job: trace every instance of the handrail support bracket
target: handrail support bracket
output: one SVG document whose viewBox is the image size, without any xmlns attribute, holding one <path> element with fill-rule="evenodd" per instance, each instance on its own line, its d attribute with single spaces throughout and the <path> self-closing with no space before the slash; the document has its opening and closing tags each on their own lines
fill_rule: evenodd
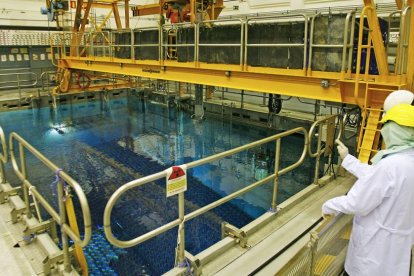
<svg viewBox="0 0 414 276">
<path fill-rule="evenodd" d="M 6 183 L 2 184 L 0 184 L 0 204 L 1 204 L 5 203 L 9 196 L 17 195 L 20 190 L 21 190 L 21 187 L 11 187 L 10 184 Z"/>
<path fill-rule="evenodd" d="M 195 276 L 202 275 L 202 268 L 201 261 L 196 257 L 187 251 L 185 251 L 185 257 L 188 261 L 190 265 L 190 268 L 188 269 L 192 269 L 191 274 Z"/>
<path fill-rule="evenodd" d="M 222 238 L 229 237 L 234 238 L 236 242 L 237 243 L 243 248 L 250 248 L 250 247 L 247 243 L 247 234 L 242 230 L 226 222 L 222 222 L 221 226 Z"/>
<path fill-rule="evenodd" d="M 23 231 L 24 238 L 32 235 L 36 235 L 49 231 L 49 233 L 53 240 L 57 243 L 58 241 L 56 226 L 56 224 L 55 220 L 51 219 L 49 219 L 49 220 L 41 222 L 35 225 L 29 226 L 26 227 Z"/>
</svg>

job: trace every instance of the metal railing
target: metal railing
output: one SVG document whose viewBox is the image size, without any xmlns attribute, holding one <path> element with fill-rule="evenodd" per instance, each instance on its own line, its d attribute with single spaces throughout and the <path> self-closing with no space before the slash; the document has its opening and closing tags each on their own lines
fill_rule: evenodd
<svg viewBox="0 0 414 276">
<path fill-rule="evenodd" d="M 338 216 L 325 219 L 321 225 L 315 230 L 310 233 L 310 239 L 308 244 L 298 251 L 295 256 L 288 261 L 276 274 L 278 276 L 284 276 L 307 275 L 311 276 L 316 275 L 338 275 L 343 269 L 344 258 L 345 258 L 346 245 L 343 241 L 344 237 L 342 237 L 347 235 L 352 223 L 352 216 L 350 215 L 339 214 Z M 333 252 L 338 255 L 334 256 L 338 259 L 334 262 L 330 262 L 324 261 L 324 257 L 328 256 L 332 256 Z"/>
<path fill-rule="evenodd" d="M 6 179 L 5 174 L 4 164 L 8 162 L 8 157 L 7 144 L 4 132 L 2 128 L 0 126 L 0 139 L 2 148 L 2 152 L 0 152 L 0 168 L 1 178 L 0 183 L 2 184 L 6 183 Z"/>
<path fill-rule="evenodd" d="M 309 156 L 316 159 L 314 179 L 314 184 L 318 184 L 319 176 L 319 171 L 320 159 L 321 155 L 327 152 L 329 157 L 329 164 L 330 164 L 332 156 L 333 149 L 326 146 L 332 147 L 335 136 L 334 134 L 336 129 L 336 119 L 338 118 L 339 131 L 336 137 L 337 139 L 341 138 L 343 130 L 343 119 L 337 114 L 321 118 L 314 122 L 311 127 L 309 131 L 309 143 L 308 152 Z M 315 135 L 315 130 L 318 129 L 317 134 L 317 147 L 316 152 L 312 152 L 312 140 Z M 323 126 L 326 126 L 326 138 L 327 144 L 322 148 L 322 142 Z M 329 137 L 330 130 L 334 132 L 331 137 L 332 141 L 328 141 Z M 327 148 L 330 151 L 328 153 Z"/>
<path fill-rule="evenodd" d="M 307 51 L 308 25 L 308 17 L 304 14 L 296 14 L 298 15 L 290 14 L 280 15 L 268 17 L 251 18 L 247 20 L 245 28 L 244 49 L 244 61 L 246 65 L 249 65 L 248 60 L 248 51 L 249 47 L 253 47 L 257 48 L 262 47 L 285 48 L 303 48 L 304 57 L 303 58 L 303 69 L 306 69 Z M 252 43 L 248 43 L 249 39 L 249 24 L 256 24 L 256 22 L 264 21 L 267 23 L 271 22 L 274 23 L 274 20 L 277 24 L 280 20 L 285 20 L 287 19 L 293 19 L 296 21 L 288 21 L 290 23 L 295 23 L 299 22 L 303 23 L 304 27 L 304 31 L 303 42 L 301 43 L 258 43 L 254 44 Z M 286 23 L 287 21 L 281 21 L 280 23 Z M 290 55 L 286 56 L 287 60 Z M 298 21 L 296 20 L 302 19 L 302 21 Z"/>
<path fill-rule="evenodd" d="M 5 81 L 0 81 L 0 89 L 17 89 L 19 97 L 18 96 L 19 106 L 21 105 L 22 97 L 22 93 L 21 89 L 24 88 L 36 87 L 38 83 L 38 79 L 36 74 L 32 72 L 16 72 L 12 73 L 8 73 L 0 74 L 0 78 L 5 77 L 9 79 Z"/>
<path fill-rule="evenodd" d="M 410 25 L 411 17 L 411 7 L 407 7 L 401 12 L 400 25 L 400 29 L 398 45 L 397 49 L 398 53 L 397 55 L 396 70 L 397 75 L 403 74 L 407 72 L 409 43 L 410 31 L 411 23 Z"/>
<path fill-rule="evenodd" d="M 170 56 L 169 49 L 174 48 L 178 51 L 177 47 L 188 47 L 186 48 L 192 47 L 194 51 L 193 55 L 193 59 L 188 61 L 196 61 L 197 52 L 197 48 L 196 46 L 198 29 L 197 24 L 187 23 L 178 23 L 176 24 L 165 24 L 162 26 L 161 37 L 161 59 L 164 60 L 170 59 L 169 54 Z M 191 28 L 194 32 L 193 43 L 179 43 L 178 39 L 181 34 L 177 34 L 177 39 L 176 43 L 172 43 L 169 39 L 169 34 L 173 31 L 186 30 Z M 167 43 L 164 42 L 167 41 Z"/>
<path fill-rule="evenodd" d="M 26 209 L 26 216 L 31 217 L 29 193 L 39 202 L 48 213 L 56 222 L 60 226 L 61 230 L 62 247 L 65 270 L 70 272 L 71 266 L 68 236 L 73 240 L 75 244 L 85 247 L 89 242 L 91 238 L 91 218 L 89 206 L 85 195 L 80 185 L 67 174 L 61 170 L 20 136 L 14 132 L 10 134 L 9 142 L 11 162 L 15 173 L 22 182 L 22 187 Z M 56 211 L 29 180 L 26 167 L 25 149 L 29 152 L 53 172 L 56 173 L 58 180 L 57 184 L 59 211 Z M 64 198 L 64 187 L 65 183 L 75 192 L 79 200 L 83 217 L 84 235 L 83 240 L 80 235 L 75 233 L 67 222 Z M 15 156 L 14 148 L 14 143 L 17 143 L 20 162 L 20 167 Z"/>
<path fill-rule="evenodd" d="M 342 49 L 341 71 L 344 72 L 347 70 L 351 73 L 350 71 L 352 67 L 352 54 L 354 42 L 354 31 L 355 21 L 356 17 L 355 12 L 349 12 L 345 18 L 343 42 L 342 44 L 315 44 L 314 41 L 315 21 L 320 14 L 311 18 L 311 26 L 309 52 L 309 58 L 308 69 L 311 70 L 312 68 L 312 64 L 313 48 L 331 48 Z M 348 56 L 348 61 L 346 60 Z"/>
<path fill-rule="evenodd" d="M 110 53 L 111 58 L 133 59 L 134 55 L 134 34 L 133 30 L 117 30 L 110 33 L 111 36 Z M 93 54 L 94 52 L 93 47 L 94 47 L 93 43 L 93 39 L 88 42 L 91 48 L 90 52 Z"/>
<path fill-rule="evenodd" d="M 144 59 L 141 55 L 140 50 L 149 47 L 157 47 L 157 54 L 158 58 L 155 60 L 162 60 L 161 55 L 162 57 L 162 31 L 160 28 L 156 28 L 148 27 L 149 28 L 144 28 L 134 29 L 131 34 L 131 40 L 133 44 L 132 47 L 131 52 L 131 56 L 132 60 L 139 59 Z M 146 31 L 157 31 L 158 33 L 157 37 L 158 42 L 156 43 L 146 43 L 136 44 L 135 42 L 137 39 L 136 32 L 138 35 L 138 39 L 140 33 Z"/>
<path fill-rule="evenodd" d="M 155 63 L 164 66 L 164 60 L 168 59 L 168 49 L 177 49 L 181 47 L 194 47 L 194 67 L 199 66 L 201 48 L 212 47 L 234 47 L 238 48 L 240 58 L 238 62 L 241 67 L 240 71 L 248 71 L 248 52 L 253 48 L 298 48 L 303 49 L 303 70 L 312 72 L 312 59 L 314 50 L 318 48 L 325 48 L 336 49 L 341 52 L 341 63 L 338 69 L 342 72 L 347 72 L 347 77 L 351 78 L 352 61 L 354 42 L 354 29 L 356 18 L 355 11 L 347 13 L 344 19 L 344 31 L 341 42 L 334 44 L 317 44 L 313 42 L 315 30 L 315 20 L 320 14 L 309 17 L 303 14 L 295 14 L 275 15 L 270 17 L 241 19 L 224 19 L 207 21 L 195 24 L 188 23 L 166 24 L 161 26 L 138 29 L 116 30 L 104 35 L 99 41 L 105 40 L 104 44 L 94 45 L 97 33 L 101 34 L 105 32 L 96 32 L 84 33 L 80 38 L 78 33 L 65 32 L 51 35 L 51 47 L 60 49 L 62 56 L 93 57 L 102 55 L 96 53 L 104 52 L 103 56 L 109 56 L 111 60 L 115 58 L 130 59 L 134 64 L 140 57 L 134 53 L 143 47 L 157 47 L 158 59 L 154 58 Z M 265 22 L 276 23 L 304 23 L 304 32 L 303 41 L 283 43 L 249 43 L 249 29 L 254 24 L 261 24 Z M 200 27 L 204 25 L 210 26 L 218 26 L 235 25 L 235 21 L 241 27 L 240 43 L 213 43 L 200 40 Z M 170 30 L 177 30 L 189 26 L 194 27 L 194 42 L 174 43 L 164 39 Z M 137 42 L 135 37 L 140 30 L 158 30 L 158 42 L 148 43 L 144 41 Z M 364 8 L 361 15 L 359 39 L 358 43 L 362 43 L 363 20 L 368 9 Z M 128 34 L 127 43 L 116 42 L 116 34 L 124 34 Z M 401 56 L 408 51 L 408 42 L 406 38 L 399 49 Z M 407 8 L 400 16 L 408 23 L 411 16 L 411 10 Z M 125 57 L 116 57 L 115 49 L 124 50 Z M 406 35 L 410 32 L 409 27 L 407 23 L 400 26 Z M 357 56 L 357 68 L 361 67 L 361 55 L 360 52 Z M 370 56 L 370 47 L 363 46 L 368 51 L 367 60 Z M 406 61 L 399 66 L 406 67 Z M 87 48 L 89 54 L 84 54 Z M 401 67 L 401 73 L 406 71 Z M 73 51 L 68 51 L 69 47 Z M 367 69 L 365 74 L 369 74 Z M 210 29 L 214 31 L 214 27 Z M 59 47 L 56 43 L 60 43 Z"/>
<path fill-rule="evenodd" d="M 234 47 L 232 48 L 239 47 L 239 65 L 243 67 L 244 59 L 243 55 L 244 41 L 243 37 L 244 35 L 245 22 L 240 19 L 225 19 L 223 20 L 214 20 L 204 21 L 197 24 L 196 41 L 196 45 L 197 49 L 196 54 L 196 61 L 199 62 L 200 58 L 200 47 Z M 214 24 L 218 24 L 215 26 L 240 26 L 240 43 L 200 43 L 200 25 L 206 25 L 210 26 Z"/>
<path fill-rule="evenodd" d="M 6 77 L 10 79 L 6 81 L 0 81 L 0 88 L 3 89 L 14 89 L 18 88 L 20 92 L 20 88 L 34 87 L 38 84 L 38 79 L 36 74 L 32 72 L 16 72 L 12 73 L 8 73 L 0 74 L 0 77 Z"/>
<path fill-rule="evenodd" d="M 87 42 L 89 50 L 86 54 L 88 56 L 95 57 L 107 57 L 107 56 L 111 57 L 112 55 L 110 44 L 111 44 L 111 33 L 107 31 L 102 31 L 100 32 L 92 32 L 85 34 L 84 39 Z"/>
<path fill-rule="evenodd" d="M 116 190 L 109 200 L 105 208 L 104 215 L 104 229 L 106 237 L 110 243 L 121 248 L 125 248 L 134 246 L 163 233 L 175 227 L 179 226 L 178 238 L 180 242 L 178 245 L 177 256 L 178 263 L 183 263 L 185 260 L 185 242 L 184 223 L 201 215 L 227 202 L 248 192 L 253 189 L 269 182 L 273 180 L 273 192 L 272 196 L 271 209 L 276 211 L 277 207 L 276 199 L 278 187 L 278 177 L 298 167 L 305 159 L 308 149 L 308 132 L 302 126 L 255 142 L 195 161 L 186 164 L 185 166 L 189 169 L 221 159 L 266 143 L 275 141 L 275 158 L 274 173 L 258 181 L 248 185 L 243 188 L 188 214 L 184 213 L 184 192 L 178 193 L 178 207 L 179 211 L 178 218 L 162 226 L 136 238 L 126 241 L 122 241 L 118 239 L 113 235 L 111 227 L 111 216 L 113 208 L 123 194 L 134 188 L 139 187 L 147 183 L 166 177 L 167 171 L 162 171 L 127 183 Z M 300 157 L 298 161 L 284 168 L 279 168 L 280 160 L 280 155 L 281 139 L 285 137 L 297 133 L 302 133 L 304 138 L 304 146 Z"/>
<path fill-rule="evenodd" d="M 39 78 L 41 82 L 42 87 L 42 91 L 45 91 L 45 87 L 46 87 L 50 88 L 52 83 L 51 78 L 51 76 L 55 77 L 57 73 L 57 71 L 46 71 L 42 72 Z M 40 99 L 40 92 L 38 92 L 38 96 Z"/>
</svg>

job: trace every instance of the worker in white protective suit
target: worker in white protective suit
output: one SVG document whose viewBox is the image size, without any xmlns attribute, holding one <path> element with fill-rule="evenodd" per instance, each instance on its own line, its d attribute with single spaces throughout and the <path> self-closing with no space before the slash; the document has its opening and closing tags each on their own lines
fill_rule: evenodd
<svg viewBox="0 0 414 276">
<path fill-rule="evenodd" d="M 341 166 L 358 178 L 362 176 L 368 172 L 368 169 L 372 168 L 372 166 L 365 163 L 361 163 L 358 159 L 351 155 L 349 155 L 349 151 L 347 147 L 337 138 L 336 143 L 338 144 L 337 148 L 340 156 L 343 161 Z M 394 106 L 403 103 L 414 105 L 414 95 L 411 91 L 405 90 L 398 90 L 393 92 L 388 95 L 384 102 L 384 115 Z M 380 155 L 384 153 L 382 151 L 381 154 L 376 156 L 374 160 L 378 159 L 379 161 Z"/>
<path fill-rule="evenodd" d="M 353 228 L 349 244 L 345 265 L 346 273 L 352 276 L 395 276 L 409 276 L 411 246 L 414 240 L 414 119 L 414 106 L 407 104 L 397 104 L 388 109 L 381 122 L 385 124 L 381 131 L 387 149 L 379 152 L 373 159 L 373 165 L 369 167 L 361 165 L 354 157 L 348 154 L 344 156 L 343 166 L 357 176 L 357 180 L 346 196 L 337 197 L 327 201 L 321 208 L 324 215 L 336 215 L 340 213 L 354 214 Z"/>
</svg>

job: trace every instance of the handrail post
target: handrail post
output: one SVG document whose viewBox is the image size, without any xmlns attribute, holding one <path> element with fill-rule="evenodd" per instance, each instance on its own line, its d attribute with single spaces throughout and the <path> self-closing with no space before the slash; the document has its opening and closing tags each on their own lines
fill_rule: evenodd
<svg viewBox="0 0 414 276">
<path fill-rule="evenodd" d="M 93 40 L 94 38 L 92 34 L 92 31 L 90 31 L 90 32 L 86 34 L 90 37 L 89 38 L 90 44 L 89 42 L 90 48 L 90 54 L 86 53 L 86 56 L 89 57 L 95 58 L 95 52 Z M 87 41 L 86 38 L 85 40 Z"/>
<path fill-rule="evenodd" d="M 322 124 L 319 124 L 318 129 L 318 134 L 316 160 L 315 167 L 315 171 L 314 180 L 313 184 L 317 185 L 318 184 L 319 174 L 320 156 L 321 154 L 321 148 L 322 130 Z"/>
<path fill-rule="evenodd" d="M 28 218 L 31 218 L 32 216 L 30 209 L 29 193 L 28 188 L 26 184 L 27 178 L 27 174 L 25 158 L 24 149 L 23 145 L 20 142 L 19 145 L 19 152 L 21 168 L 21 172 L 24 180 L 22 180 L 22 185 L 24 198 L 26 209 L 26 214 Z M 11 148 L 10 146 L 10 150 L 13 150 L 12 146 Z"/>
<path fill-rule="evenodd" d="M 196 23 L 196 27 L 195 44 L 195 48 L 196 52 L 195 55 L 196 67 L 199 67 L 199 62 L 200 46 L 199 48 L 200 40 L 199 42 L 200 38 L 199 32 L 200 30 L 200 23 L 198 22 Z"/>
<path fill-rule="evenodd" d="M 309 30 L 308 29 L 309 22 L 308 17 L 307 15 L 304 15 L 304 30 L 303 49 L 304 53 L 302 67 L 303 72 L 306 77 L 307 71 L 306 64 L 307 60 L 308 48 L 307 49 L 308 34 Z"/>
<path fill-rule="evenodd" d="M 8 157 L 7 145 L 3 129 L 0 126 L 0 137 L 2 149 L 2 153 L 0 153 L 0 166 L 1 180 L 1 184 L 2 184 L 6 183 L 6 179 L 5 174 L 4 164 L 7 163 Z"/>
<path fill-rule="evenodd" d="M 247 53 L 248 49 L 247 45 L 248 43 L 248 34 L 249 20 L 246 20 L 244 30 L 245 34 L 244 35 L 244 48 L 243 55 L 244 53 L 243 66 L 242 71 L 247 71 L 247 67 L 248 65 L 247 61 L 248 57 Z"/>
<path fill-rule="evenodd" d="M 80 45 L 78 33 L 74 32 L 70 35 L 75 36 L 75 47 L 74 45 L 76 52 L 76 57 L 78 57 L 79 59 L 80 55 Z"/>
<path fill-rule="evenodd" d="M 20 80 L 20 76 L 18 72 L 16 75 L 17 79 L 17 83 L 19 96 L 19 100 L 18 103 L 19 101 L 19 106 L 21 106 L 21 95 Z"/>
<path fill-rule="evenodd" d="M 3 160 L 0 161 L 0 165 L 1 181 L 0 179 L 1 183 L 0 181 L 1 184 L 5 184 L 6 183 L 6 179 L 5 174 L 4 164 Z"/>
<path fill-rule="evenodd" d="M 159 64 L 162 65 L 164 64 L 164 54 L 163 37 L 164 39 L 163 32 L 163 25 L 159 25 L 158 30 L 158 50 L 159 60 Z"/>
<path fill-rule="evenodd" d="M 273 184 L 273 191 L 271 208 L 272 212 L 277 212 L 277 201 L 278 181 L 278 176 L 280 160 L 280 154 L 281 142 L 281 138 L 280 138 L 276 140 L 275 163 L 274 168 L 274 175 L 275 173 Z"/>
<path fill-rule="evenodd" d="M 317 250 L 319 238 L 318 234 L 312 231 L 310 241 L 311 258 L 311 262 L 309 274 L 310 276 L 314 275 L 314 273 L 316 266 L 316 260 Z"/>
<path fill-rule="evenodd" d="M 130 32 L 130 49 L 131 55 L 130 57 L 133 62 L 135 62 L 135 55 L 134 40 L 135 40 L 134 35 L 133 29 L 131 29 Z"/>
<path fill-rule="evenodd" d="M 185 263 L 185 235 L 184 218 L 185 214 L 184 205 L 184 192 L 182 192 L 178 194 L 179 220 L 180 221 L 178 234 L 179 238 L 177 257 L 178 264 L 179 266 Z"/>
<path fill-rule="evenodd" d="M 113 46 L 114 48 L 113 40 L 114 42 L 113 37 L 113 32 L 111 32 L 113 31 L 109 32 L 109 38 L 110 36 L 109 43 L 109 50 L 110 60 L 113 61 L 113 49 L 114 51 Z"/>
<path fill-rule="evenodd" d="M 61 225 L 65 225 L 66 223 L 66 212 L 64 200 L 64 193 L 63 180 L 61 179 L 60 178 L 57 184 L 58 196 L 59 212 Z M 71 270 L 71 264 L 69 252 L 69 248 L 68 237 L 65 231 L 61 231 L 62 247 L 63 254 L 64 268 L 65 272 L 70 272 Z M 55 173 L 59 174 L 59 170 Z"/>
<path fill-rule="evenodd" d="M 244 30 L 244 26 L 245 26 L 243 22 L 241 22 L 241 23 L 240 27 L 241 26 L 240 43 L 240 62 L 241 70 L 245 69 L 244 68 L 243 65 L 244 61 L 243 61 L 244 59 L 243 52 L 244 44 L 243 46 L 244 37 L 243 39 Z"/>
</svg>

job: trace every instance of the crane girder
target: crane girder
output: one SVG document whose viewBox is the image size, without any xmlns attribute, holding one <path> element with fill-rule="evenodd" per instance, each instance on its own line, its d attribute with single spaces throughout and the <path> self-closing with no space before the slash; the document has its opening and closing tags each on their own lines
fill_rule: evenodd
<svg viewBox="0 0 414 276">
<path fill-rule="evenodd" d="M 236 66 L 227 65 L 224 69 L 222 65 L 204 64 L 199 64 L 198 68 L 193 67 L 187 67 L 173 62 L 162 65 L 157 65 L 153 62 L 121 60 L 112 60 L 108 58 L 100 58 L 96 57 L 93 59 L 83 58 L 82 60 L 78 59 L 66 59 L 64 63 L 65 67 L 79 70 L 96 71 L 115 74 L 192 83 L 205 85 L 277 94 L 342 103 L 357 104 L 354 93 L 355 85 L 355 81 L 349 80 L 341 79 L 341 73 L 325 73 L 313 74 L 313 76 L 306 76 L 302 70 L 297 70 L 294 75 L 292 70 L 285 70 L 285 74 L 281 69 L 279 74 L 268 74 L 255 72 L 243 71 Z M 405 83 L 397 76 L 390 76 L 384 79 L 378 76 L 371 76 L 374 78 L 359 84 L 357 97 L 360 101 L 364 101 L 366 87 L 373 83 L 380 87 L 385 87 L 383 89 L 405 87 Z M 377 94 L 382 99 L 376 99 L 375 95 L 369 99 L 378 102 L 383 101 L 385 96 L 382 94 Z M 327 83 L 327 86 L 322 86 L 321 83 Z"/>
</svg>

